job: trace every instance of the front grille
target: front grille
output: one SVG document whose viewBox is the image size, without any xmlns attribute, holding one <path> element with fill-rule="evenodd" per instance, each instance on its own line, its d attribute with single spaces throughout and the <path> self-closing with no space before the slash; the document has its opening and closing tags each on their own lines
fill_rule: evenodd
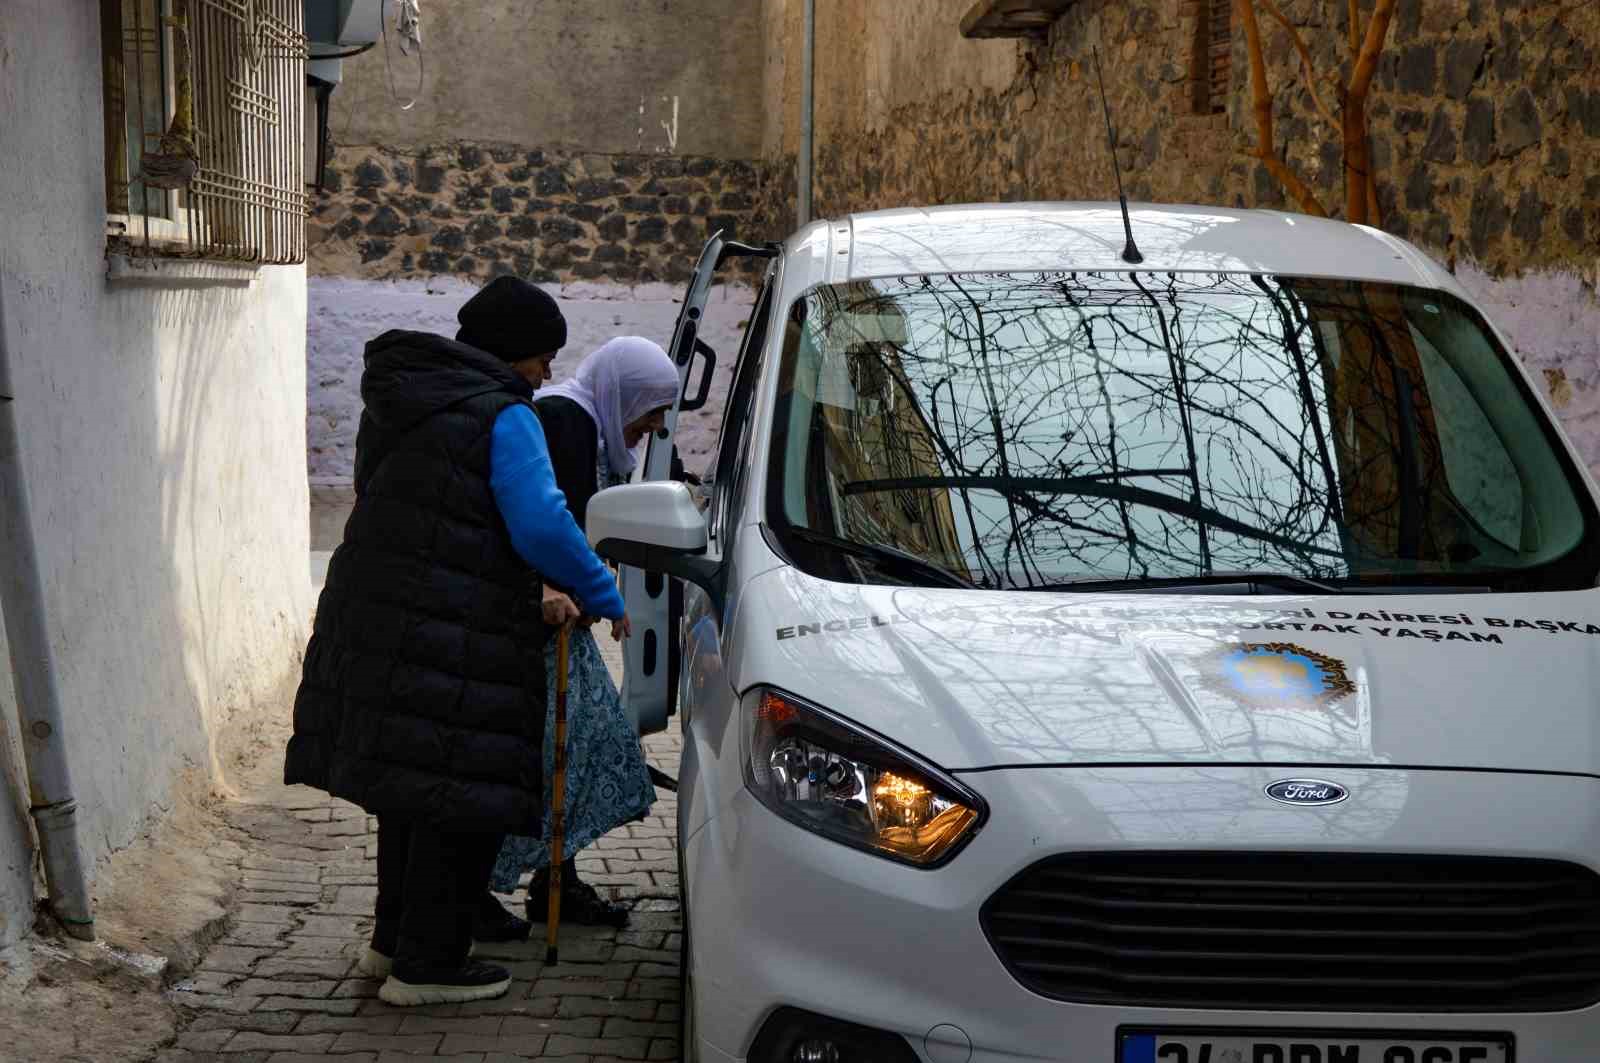
<svg viewBox="0 0 1600 1063">
<path fill-rule="evenodd" d="M 1385 855 L 1137 852 L 1062 855 L 1042 861 L 1015 877 L 985 904 L 982 928 L 1004 964 L 1025 987 L 1064 1001 L 1142 1006 L 1281 1010 L 1438 1012 L 1569 1010 L 1600 1002 L 1600 876 L 1573 864 L 1543 860 Z"/>
</svg>

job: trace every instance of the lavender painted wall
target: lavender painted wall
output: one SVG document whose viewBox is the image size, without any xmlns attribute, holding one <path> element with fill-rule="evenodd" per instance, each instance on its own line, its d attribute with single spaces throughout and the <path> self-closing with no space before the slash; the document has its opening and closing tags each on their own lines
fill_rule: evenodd
<svg viewBox="0 0 1600 1063">
<path fill-rule="evenodd" d="M 1512 343 L 1524 364 L 1542 381 L 1552 406 L 1592 473 L 1600 477 L 1600 302 L 1595 295 L 1595 279 L 1568 272 L 1533 272 L 1518 277 L 1497 279 L 1471 265 L 1457 268 L 1457 278 Z"/>
<path fill-rule="evenodd" d="M 359 391 L 364 343 L 388 329 L 407 328 L 454 335 L 458 307 L 478 289 L 474 283 L 459 279 L 383 281 L 312 277 L 308 282 L 307 444 L 312 503 L 312 548 L 330 549 L 337 544 L 352 496 L 349 487 L 361 406 Z M 545 286 L 559 300 L 569 325 L 569 340 L 553 368 L 556 381 L 567 378 L 584 355 L 616 335 L 641 335 L 667 346 L 679 309 L 682 286 L 667 284 L 630 286 L 588 282 Z M 710 463 L 733 362 L 752 305 L 753 291 L 736 285 L 715 288 L 700 335 L 721 355 L 709 403 L 680 421 L 678 446 L 687 468 L 698 473 Z"/>
</svg>

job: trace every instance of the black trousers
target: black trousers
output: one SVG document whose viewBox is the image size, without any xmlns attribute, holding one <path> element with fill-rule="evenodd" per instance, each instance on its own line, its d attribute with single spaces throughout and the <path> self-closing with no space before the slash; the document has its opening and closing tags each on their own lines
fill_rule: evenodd
<svg viewBox="0 0 1600 1063">
<path fill-rule="evenodd" d="M 455 968 L 465 961 L 471 948 L 472 913 L 481 898 L 503 840 L 503 834 L 448 831 L 425 823 L 388 815 L 378 816 L 378 886 L 372 947 L 387 956 L 430 967 Z"/>
</svg>

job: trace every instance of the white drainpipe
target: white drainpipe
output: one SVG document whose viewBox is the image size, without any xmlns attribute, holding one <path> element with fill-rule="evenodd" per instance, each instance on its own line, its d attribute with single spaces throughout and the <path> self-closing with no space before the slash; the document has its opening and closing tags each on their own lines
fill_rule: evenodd
<svg viewBox="0 0 1600 1063">
<path fill-rule="evenodd" d="M 95 931 L 89 884 L 76 829 L 76 808 L 66 748 L 61 701 L 49 638 L 38 558 L 21 455 L 4 310 L 4 291 L 0 288 L 0 596 L 18 706 L 31 803 L 43 856 L 51 909 L 73 937 L 93 941 Z"/>
<path fill-rule="evenodd" d="M 804 0 L 801 88 L 802 94 L 801 107 L 800 148 L 798 162 L 797 228 L 810 222 L 812 214 L 813 121 L 814 105 L 815 0 Z"/>
</svg>

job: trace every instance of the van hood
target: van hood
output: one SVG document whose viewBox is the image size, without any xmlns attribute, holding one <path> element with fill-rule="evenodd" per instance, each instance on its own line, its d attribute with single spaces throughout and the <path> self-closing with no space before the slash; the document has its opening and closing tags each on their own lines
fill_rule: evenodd
<svg viewBox="0 0 1600 1063">
<path fill-rule="evenodd" d="M 823 581 L 784 566 L 749 581 L 733 601 L 737 650 L 727 662 L 736 689 L 762 683 L 782 688 L 868 726 L 951 771 L 1027 765 L 1189 764 L 1374 765 L 1600 774 L 1600 712 L 1595 704 L 1600 663 L 1600 591 L 1512 595 L 1484 594 L 1231 597 L 1183 595 L 998 592 L 853 585 Z"/>
</svg>

